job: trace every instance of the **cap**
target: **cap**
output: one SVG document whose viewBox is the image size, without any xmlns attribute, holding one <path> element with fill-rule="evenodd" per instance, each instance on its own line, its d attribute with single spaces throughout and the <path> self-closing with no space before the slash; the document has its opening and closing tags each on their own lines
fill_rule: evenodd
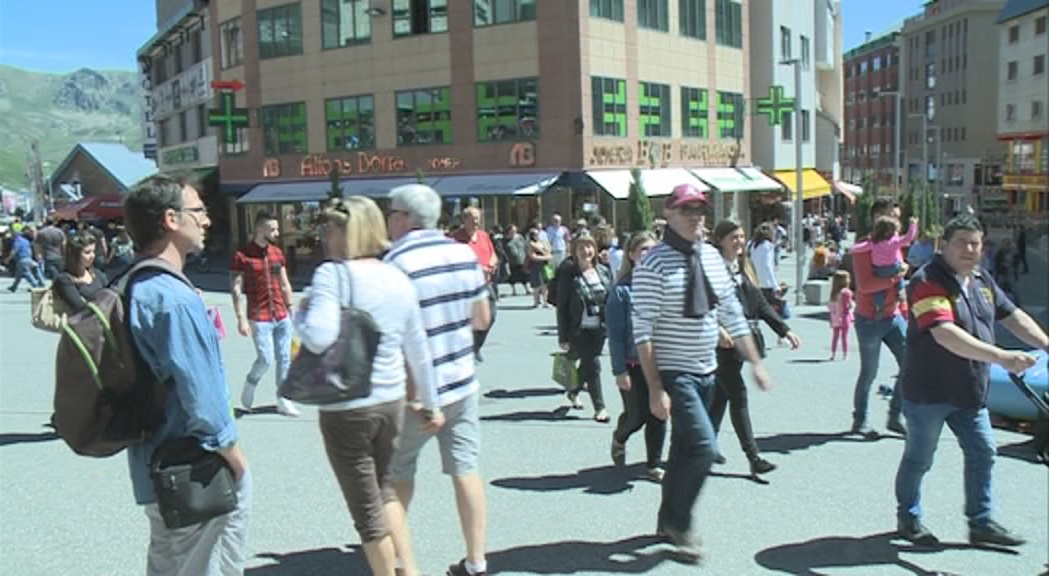
<svg viewBox="0 0 1049 576">
<path fill-rule="evenodd" d="M 686 204 L 694 203 L 707 204 L 707 194 L 692 184 L 681 184 L 674 187 L 665 205 L 667 209 L 672 209 L 680 207 Z"/>
</svg>

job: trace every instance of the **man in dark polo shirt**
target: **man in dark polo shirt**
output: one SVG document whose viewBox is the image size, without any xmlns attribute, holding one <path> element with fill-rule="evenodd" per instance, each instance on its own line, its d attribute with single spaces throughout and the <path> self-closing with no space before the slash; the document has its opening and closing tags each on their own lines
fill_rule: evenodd
<svg viewBox="0 0 1049 576">
<path fill-rule="evenodd" d="M 945 422 L 957 438 L 965 460 L 965 513 L 969 521 L 969 542 L 979 545 L 1018 546 L 1025 542 L 992 519 L 992 472 L 996 449 L 986 405 L 989 383 L 989 363 L 996 363 L 1017 374 L 1034 364 L 1035 358 L 1022 352 L 995 347 L 994 325 L 996 320 L 1031 347 L 1049 348 L 1049 336 L 1025 313 L 1015 306 L 987 273 L 978 269 L 983 247 L 983 234 L 980 222 L 972 215 L 962 215 L 949 222 L 944 231 L 942 252 L 913 276 L 907 288 L 911 310 L 904 363 L 900 381 L 908 427 L 905 448 L 895 481 L 899 535 L 912 542 L 935 543 L 937 538 L 921 523 L 920 489 L 923 476 L 931 467 L 939 438 Z"/>
</svg>

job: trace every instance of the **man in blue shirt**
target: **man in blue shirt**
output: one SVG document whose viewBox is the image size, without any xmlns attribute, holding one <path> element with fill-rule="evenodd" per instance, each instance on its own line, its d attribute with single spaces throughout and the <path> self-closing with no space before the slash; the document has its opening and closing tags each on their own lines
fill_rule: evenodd
<svg viewBox="0 0 1049 576">
<path fill-rule="evenodd" d="M 22 232 L 14 235 L 9 263 L 9 267 L 14 271 L 15 282 L 7 289 L 12 293 L 16 291 L 18 286 L 24 277 L 33 289 L 44 286 L 43 278 L 33 257 L 31 244 L 34 234 L 33 228 L 24 228 Z"/>
<path fill-rule="evenodd" d="M 204 574 L 240 574 L 243 570 L 252 487 L 247 461 L 239 445 L 217 334 L 206 313 L 204 302 L 194 289 L 170 274 L 147 271 L 131 287 L 129 298 L 130 331 L 140 355 L 160 380 L 171 383 L 164 410 L 164 422 L 151 441 L 129 448 L 129 465 L 136 503 L 143 505 L 150 524 L 147 575 Z M 197 525 L 175 529 L 165 527 L 149 476 L 149 462 L 156 448 L 169 439 L 194 437 L 204 450 L 216 452 L 226 460 L 237 482 L 237 507 L 233 511 Z M 187 255 L 203 249 L 205 233 L 210 224 L 207 211 L 193 182 L 156 175 L 138 186 L 125 199 L 125 225 L 143 256 L 161 258 L 177 269 L 182 269 Z"/>
</svg>

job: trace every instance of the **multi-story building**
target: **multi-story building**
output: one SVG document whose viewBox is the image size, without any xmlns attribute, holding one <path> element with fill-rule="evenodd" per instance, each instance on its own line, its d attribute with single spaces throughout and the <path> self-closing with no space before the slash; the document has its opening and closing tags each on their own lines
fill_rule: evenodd
<svg viewBox="0 0 1049 576">
<path fill-rule="evenodd" d="M 1001 185 L 1008 206 L 1017 210 L 1036 213 L 1049 211 L 1049 113 L 1045 110 L 1049 102 L 1049 81 L 1046 68 L 1049 57 L 1049 32 L 1046 27 L 1049 16 L 1049 0 L 1009 0 L 997 18 L 999 47 L 997 131 L 1006 153 Z"/>
<path fill-rule="evenodd" d="M 857 183 L 865 180 L 876 183 L 883 188 L 903 189 L 903 182 L 896 188 L 893 184 L 895 178 L 903 179 L 900 169 L 900 159 L 897 150 L 897 105 L 903 97 L 899 89 L 899 29 L 876 37 L 868 37 L 863 44 L 845 53 L 845 136 L 843 150 L 843 175 L 846 180 Z"/>
<path fill-rule="evenodd" d="M 209 3 L 217 78 L 244 83 L 233 103 L 250 114 L 250 126 L 237 128 L 237 141 L 219 143 L 223 191 L 238 197 L 239 223 L 257 209 L 277 210 L 285 237 L 302 254 L 310 252 L 309 215 L 330 190 L 333 171 L 344 193 L 381 197 L 395 184 L 423 179 L 447 199 L 450 213 L 459 202 L 478 197 L 487 224 L 521 222 L 556 210 L 573 217 L 596 210 L 617 224 L 625 224 L 626 212 L 616 200 L 627 198 L 633 168 L 639 168 L 649 196 L 661 196 L 683 181 L 710 188 L 697 174 L 711 167 L 742 167 L 707 174 L 721 192 L 779 187 L 774 181 L 750 169 L 750 129 L 743 121 L 750 92 L 747 3 L 736 0 L 592 0 L 588 2 L 449 0 L 214 0 Z M 543 193 L 541 205 L 532 195 L 556 181 L 558 189 Z"/>
<path fill-rule="evenodd" d="M 945 213 L 949 214 L 977 204 L 977 197 L 989 180 L 988 175 L 998 171 L 1004 156 L 997 141 L 997 116 L 990 111 L 998 109 L 998 92 L 997 73 L 999 54 L 996 20 L 1005 0 L 934 0 L 925 4 L 923 13 L 906 20 L 900 36 L 901 69 L 906 117 L 903 144 L 906 156 L 908 179 L 921 179 L 923 173 L 943 199 Z"/>
<path fill-rule="evenodd" d="M 845 121 L 844 88 L 844 66 L 842 36 L 842 12 L 839 0 L 816 0 L 815 5 L 815 25 L 816 39 L 815 46 L 816 92 L 817 99 L 815 108 L 816 168 L 827 180 L 837 180 L 841 174 L 841 160 L 840 155 L 844 134 L 843 126 Z"/>
</svg>

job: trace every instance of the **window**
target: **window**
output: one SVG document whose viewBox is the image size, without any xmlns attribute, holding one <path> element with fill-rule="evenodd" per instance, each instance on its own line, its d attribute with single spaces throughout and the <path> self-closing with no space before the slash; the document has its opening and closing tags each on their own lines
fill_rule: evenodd
<svg viewBox="0 0 1049 576">
<path fill-rule="evenodd" d="M 932 121 L 935 116 L 936 106 L 935 97 L 931 95 L 926 97 L 925 108 L 926 106 L 926 112 L 925 112 L 927 120 Z"/>
<path fill-rule="evenodd" d="M 784 141 L 789 141 L 793 139 L 793 113 L 782 115 L 781 132 L 781 136 Z M 861 117 L 860 122 L 862 123 L 863 119 Z"/>
<path fill-rule="evenodd" d="M 375 133 L 374 124 L 374 100 L 371 95 L 329 99 L 325 101 L 326 142 L 328 151 L 335 151 L 368 148 L 373 148 L 375 144 L 374 137 Z"/>
<path fill-rule="evenodd" d="M 203 29 L 199 28 L 192 33 L 190 41 L 191 51 L 191 63 L 196 64 L 202 60 L 202 55 Z"/>
<path fill-rule="evenodd" d="M 736 0 L 716 0 L 716 41 L 719 45 L 737 48 L 742 48 L 742 4 Z"/>
<path fill-rule="evenodd" d="M 875 56 L 872 60 L 872 71 L 876 71 L 880 70 L 881 66 L 881 57 L 879 56 Z"/>
<path fill-rule="evenodd" d="M 706 40 L 706 0 L 679 0 L 679 30 L 681 35 L 702 40 Z"/>
<path fill-rule="evenodd" d="M 780 31 L 781 40 L 780 57 L 781 61 L 786 61 L 790 60 L 792 56 L 791 37 L 791 32 L 789 28 L 781 26 Z"/>
<path fill-rule="evenodd" d="M 539 132 L 538 116 L 538 80 L 534 78 L 477 83 L 476 90 L 478 137 L 479 142 L 506 140 L 537 136 Z"/>
<path fill-rule="evenodd" d="M 620 22 L 624 21 L 624 0 L 590 0 L 590 16 L 608 19 Z"/>
<path fill-rule="evenodd" d="M 248 152 L 249 148 L 248 134 L 246 129 L 242 127 L 235 128 L 236 141 L 231 143 L 222 141 L 220 145 L 222 152 L 222 154 L 227 156 L 244 154 Z"/>
<path fill-rule="evenodd" d="M 638 27 L 664 31 L 669 31 L 668 14 L 668 0 L 637 0 L 638 12 Z"/>
<path fill-rule="evenodd" d="M 296 103 L 265 106 L 261 108 L 264 149 L 266 155 L 289 154 L 299 154 L 308 152 L 307 133 L 306 103 Z"/>
<path fill-rule="evenodd" d="M 220 24 L 219 31 L 220 38 L 221 66 L 223 70 L 240 64 L 243 59 L 243 49 L 241 29 L 241 18 L 237 17 Z"/>
<path fill-rule="evenodd" d="M 682 127 L 682 136 L 706 139 L 708 135 L 708 114 L 709 110 L 708 93 L 707 89 L 681 87 Z"/>
<path fill-rule="evenodd" d="M 925 37 L 925 58 L 931 58 L 934 56 L 935 38 L 935 31 L 927 31 Z"/>
<path fill-rule="evenodd" d="M 162 120 L 158 123 L 158 145 L 161 149 L 172 144 L 170 134 L 169 136 L 170 124 L 170 118 Z"/>
<path fill-rule="evenodd" d="M 448 144 L 452 142 L 451 97 L 450 87 L 440 87 L 396 92 L 398 146 L 417 145 Z"/>
<path fill-rule="evenodd" d="M 260 59 L 266 59 L 301 54 L 303 50 L 302 27 L 300 8 L 300 4 L 294 3 L 257 11 L 258 29 L 259 55 Z"/>
<path fill-rule="evenodd" d="M 370 6 L 369 0 L 321 0 L 321 22 L 322 46 L 325 50 L 369 42 L 371 38 L 371 17 L 367 12 Z"/>
<path fill-rule="evenodd" d="M 925 78 L 926 84 L 926 89 L 934 89 L 936 85 L 936 70 L 935 63 L 931 63 L 926 64 Z"/>
<path fill-rule="evenodd" d="M 395 37 L 433 33 L 442 33 L 448 30 L 447 0 L 393 0 L 393 29 Z"/>
<path fill-rule="evenodd" d="M 602 136 L 627 136 L 627 93 L 625 80 L 599 77 L 592 77 L 592 103 L 593 125 L 594 134 Z"/>
<path fill-rule="evenodd" d="M 1045 62 L 1046 56 L 1043 54 L 1034 56 L 1033 61 L 1033 75 L 1037 76 L 1044 74 L 1045 70 Z"/>
<path fill-rule="evenodd" d="M 718 92 L 717 117 L 719 135 L 720 139 L 739 139 L 743 137 L 746 110 L 743 95 L 739 93 L 723 92 Z"/>
<path fill-rule="evenodd" d="M 172 58 L 173 56 L 175 71 L 174 69 L 175 76 L 184 71 L 184 54 L 186 46 L 183 42 L 173 47 Z"/>
<path fill-rule="evenodd" d="M 202 138 L 206 136 L 209 128 L 207 121 L 208 115 L 206 105 L 200 104 L 196 110 L 197 138 Z"/>
<path fill-rule="evenodd" d="M 1036 120 L 1041 119 L 1042 115 L 1042 110 L 1043 106 L 1041 101 L 1031 101 L 1031 119 Z"/>
<path fill-rule="evenodd" d="M 535 0 L 474 0 L 474 26 L 481 27 L 490 25 L 525 21 L 534 21 L 536 17 Z"/>
<path fill-rule="evenodd" d="M 1043 16 L 1035 19 L 1035 35 L 1038 36 L 1046 33 L 1047 27 L 1047 16 Z"/>
<path fill-rule="evenodd" d="M 661 84 L 641 82 L 639 98 L 639 135 L 646 136 L 671 136 L 671 108 L 670 86 L 665 84 Z"/>
<path fill-rule="evenodd" d="M 1018 61 L 1010 61 L 1007 66 L 1007 81 L 1013 82 L 1016 81 L 1018 74 Z"/>
<path fill-rule="evenodd" d="M 859 74 L 862 75 L 866 74 L 868 69 L 868 61 L 865 60 L 860 63 L 860 69 Z"/>
<path fill-rule="evenodd" d="M 1006 104 L 1006 121 L 1015 121 L 1016 112 L 1015 109 L 1015 105 L 1011 104 Z"/>
<path fill-rule="evenodd" d="M 810 45 L 809 37 L 804 36 L 800 36 L 801 62 L 804 70 L 809 70 L 811 66 Z"/>
<path fill-rule="evenodd" d="M 1019 25 L 1013 25 L 1008 30 L 1008 40 L 1009 44 L 1014 44 L 1019 42 L 1020 30 Z"/>
</svg>

